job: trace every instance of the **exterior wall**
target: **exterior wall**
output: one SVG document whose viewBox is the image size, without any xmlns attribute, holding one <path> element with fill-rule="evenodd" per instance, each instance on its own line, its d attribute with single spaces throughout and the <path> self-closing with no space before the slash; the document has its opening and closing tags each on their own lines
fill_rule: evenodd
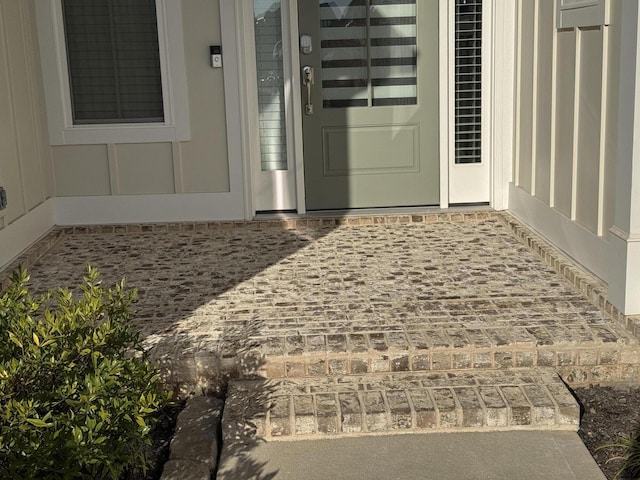
<svg viewBox="0 0 640 480">
<path fill-rule="evenodd" d="M 620 59 L 621 17 L 619 0 L 612 0 L 611 24 L 607 26 L 556 30 L 554 4 L 546 0 L 519 0 L 517 47 L 516 145 L 514 159 L 514 176 L 510 192 L 510 207 L 515 214 L 603 280 L 607 281 L 609 276 L 608 246 L 615 205 L 614 193 L 618 112 L 618 87 L 620 79 Z"/>
<path fill-rule="evenodd" d="M 217 193 L 230 191 L 223 78 L 223 69 L 212 69 L 209 63 L 209 45 L 221 45 L 219 1 L 206 0 L 184 0 L 182 6 L 185 58 L 190 112 L 191 140 L 185 142 L 100 145 L 53 146 L 53 167 L 55 174 L 55 193 L 57 197 L 135 195 L 190 193 Z"/>
<path fill-rule="evenodd" d="M 0 185 L 7 189 L 8 207 L 0 212 L 0 267 L 23 250 L 53 226 L 53 214 L 48 199 L 53 196 L 54 189 L 51 165 L 51 151 L 48 143 L 40 69 L 39 55 L 34 13 L 34 0 L 2 0 L 0 4 Z"/>
</svg>

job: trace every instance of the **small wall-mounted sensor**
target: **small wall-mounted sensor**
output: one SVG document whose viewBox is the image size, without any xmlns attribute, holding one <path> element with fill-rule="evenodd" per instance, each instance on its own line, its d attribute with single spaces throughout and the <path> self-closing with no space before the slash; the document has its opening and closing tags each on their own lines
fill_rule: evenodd
<svg viewBox="0 0 640 480">
<path fill-rule="evenodd" d="M 210 46 L 210 56 L 211 66 L 214 68 L 221 68 L 222 66 L 222 59 L 221 46 Z"/>
<path fill-rule="evenodd" d="M 303 54 L 307 55 L 311 54 L 313 50 L 312 45 L 312 39 L 311 35 L 305 34 L 304 34 L 300 36 L 300 47 Z"/>
</svg>

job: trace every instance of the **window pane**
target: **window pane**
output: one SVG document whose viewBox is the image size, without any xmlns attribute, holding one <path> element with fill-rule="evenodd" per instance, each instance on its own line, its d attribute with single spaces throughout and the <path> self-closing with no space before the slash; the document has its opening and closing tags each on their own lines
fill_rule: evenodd
<svg viewBox="0 0 640 480">
<path fill-rule="evenodd" d="M 482 49 L 482 0 L 456 0 L 455 17 L 455 164 L 481 163 L 481 93 L 482 87 L 481 83 L 482 75 L 481 69 Z"/>
<path fill-rule="evenodd" d="M 287 170 L 287 149 L 284 86 L 281 17 L 280 0 L 254 0 L 255 35 L 257 70 L 259 122 L 259 129 L 261 149 L 261 171 Z"/>
<path fill-rule="evenodd" d="M 320 0 L 322 74 L 323 108 L 339 108 L 359 106 L 368 106 L 368 85 L 369 81 L 367 39 L 367 0 L 334 0 L 330 2 Z"/>
<path fill-rule="evenodd" d="M 385 0 L 371 0 L 370 15 L 370 32 L 372 79 L 372 106 L 409 105 L 417 103 L 417 80 L 416 9 L 415 0 L 396 1 L 392 2 Z"/>
<path fill-rule="evenodd" d="M 324 108 L 364 107 L 371 106 L 408 105 L 417 103 L 417 81 L 416 0 L 334 0 L 330 2 L 320 0 L 323 104 Z"/>
<path fill-rule="evenodd" d="M 63 0 L 63 7 L 74 124 L 149 122 L 160 122 L 164 120 L 155 0 Z"/>
</svg>

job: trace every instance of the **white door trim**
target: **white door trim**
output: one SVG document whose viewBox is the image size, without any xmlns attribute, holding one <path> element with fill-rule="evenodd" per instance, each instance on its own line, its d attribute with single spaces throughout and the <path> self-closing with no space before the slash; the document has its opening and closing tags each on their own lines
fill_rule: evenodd
<svg viewBox="0 0 640 480">
<path fill-rule="evenodd" d="M 293 147 L 293 162 L 295 162 L 296 187 L 297 199 L 297 212 L 300 214 L 306 214 L 306 203 L 304 179 L 303 145 L 302 116 L 302 106 L 301 89 L 297 87 L 301 84 L 301 69 L 299 53 L 299 44 L 298 13 L 297 0 L 283 0 L 283 2 L 288 2 L 289 24 L 288 26 L 290 46 L 289 51 L 291 55 L 289 61 L 290 70 L 289 82 L 291 86 L 291 99 L 290 104 L 294 110 L 291 112 L 292 124 L 292 128 L 289 133 L 291 134 Z"/>
<path fill-rule="evenodd" d="M 253 34 L 253 0 L 220 0 L 221 25 L 223 30 L 223 40 L 225 52 L 230 58 L 225 58 L 225 69 L 236 70 L 236 74 L 225 75 L 225 100 L 227 107 L 227 117 L 240 116 L 238 133 L 228 129 L 227 135 L 229 145 L 230 165 L 238 162 L 238 156 L 233 156 L 231 145 L 236 145 L 235 152 L 243 152 L 239 155 L 243 169 L 247 218 L 254 218 L 256 213 L 254 198 L 254 179 L 260 153 L 255 140 L 257 135 L 255 124 L 258 116 L 258 105 L 252 93 L 247 96 L 240 95 L 239 84 L 247 92 L 252 92 L 256 89 L 255 70 L 255 51 L 254 40 L 249 33 Z M 300 74 L 298 18 L 297 0 L 282 0 L 283 14 L 282 32 L 283 40 L 283 52 L 289 53 L 284 55 L 285 94 L 289 100 L 287 108 L 287 141 L 289 149 L 289 165 L 295 170 L 296 209 L 299 214 L 306 214 L 302 133 L 302 103 L 300 85 Z M 234 26 L 235 36 L 229 32 L 225 36 L 225 27 Z"/>
<path fill-rule="evenodd" d="M 247 204 L 247 217 L 253 218 L 257 210 L 287 210 L 296 208 L 296 197 L 298 189 L 296 183 L 296 150 L 294 137 L 295 109 L 292 100 L 297 90 L 292 81 L 293 72 L 290 60 L 292 56 L 292 44 L 287 40 L 290 36 L 291 15 L 289 11 L 289 0 L 281 1 L 283 67 L 285 99 L 285 113 L 287 137 L 288 170 L 264 172 L 261 168 L 258 91 L 256 59 L 253 0 L 238 0 L 234 2 L 227 0 L 221 0 L 221 25 L 224 33 L 225 26 L 231 25 L 235 26 L 235 37 L 229 36 L 228 41 L 236 44 L 234 62 L 237 66 L 238 75 L 236 81 L 244 94 L 234 98 L 227 95 L 227 86 L 231 92 L 236 89 L 236 85 L 227 82 L 225 77 L 225 100 L 228 112 L 238 112 L 241 118 L 242 160 L 245 187 L 248 195 Z"/>
<path fill-rule="evenodd" d="M 447 27 L 449 43 L 448 58 L 448 91 L 449 139 L 449 146 L 447 164 L 449 180 L 448 189 L 448 204 L 483 203 L 491 203 L 491 178 L 493 167 L 492 144 L 491 146 L 492 92 L 493 71 L 491 67 L 494 47 L 492 31 L 494 2 L 490 0 L 484 0 L 482 7 L 482 29 L 481 38 L 482 46 L 481 63 L 482 67 L 481 88 L 481 144 L 480 163 L 456 163 L 456 20 L 456 7 L 455 2 L 448 2 L 449 16 Z"/>
<path fill-rule="evenodd" d="M 455 13 L 455 5 L 447 0 L 440 0 L 438 4 L 439 20 L 439 95 L 440 99 L 439 106 L 439 115 L 440 121 L 439 136 L 440 140 L 439 151 L 440 161 L 439 165 L 440 187 L 440 208 L 445 209 L 449 207 L 449 160 L 454 150 L 453 142 L 455 129 L 455 118 L 450 113 L 454 105 L 450 79 L 455 78 L 454 65 L 451 53 L 456 41 L 452 42 L 451 27 L 454 23 Z"/>
<path fill-rule="evenodd" d="M 484 143 L 491 166 L 491 193 L 490 204 L 496 211 L 508 208 L 509 184 L 511 180 L 514 140 L 516 7 L 514 2 L 497 2 L 493 0 L 486 0 L 489 4 L 491 14 L 488 20 L 490 31 L 490 82 L 484 87 L 483 96 L 487 95 L 489 108 L 484 119 L 483 129 L 487 131 Z M 227 129 L 230 172 L 242 171 L 246 218 L 253 218 L 255 214 L 251 176 L 252 168 L 252 152 L 249 119 L 258 114 L 257 105 L 248 101 L 241 93 L 240 87 L 248 88 L 247 62 L 255 62 L 255 58 L 248 58 L 246 43 L 253 40 L 245 35 L 244 16 L 253 12 L 252 0 L 220 0 L 221 24 L 225 57 L 225 97 L 227 116 Z M 288 78 L 287 87 L 291 96 L 290 113 L 293 125 L 287 133 L 291 136 L 293 150 L 290 160 L 295 166 L 297 210 L 300 214 L 306 213 L 304 182 L 301 99 L 300 84 L 300 65 L 298 51 L 298 15 L 297 0 L 282 0 L 289 8 L 289 25 L 283 25 L 283 40 L 289 39 Z M 454 133 L 450 128 L 449 99 L 450 94 L 449 61 L 450 36 L 451 30 L 449 0 L 440 0 L 439 11 L 441 54 L 439 65 L 441 72 L 447 72 L 440 86 L 440 121 L 442 126 L 440 136 L 440 208 L 449 208 L 449 175 L 450 143 Z M 238 182 L 230 178 L 232 191 Z"/>
</svg>

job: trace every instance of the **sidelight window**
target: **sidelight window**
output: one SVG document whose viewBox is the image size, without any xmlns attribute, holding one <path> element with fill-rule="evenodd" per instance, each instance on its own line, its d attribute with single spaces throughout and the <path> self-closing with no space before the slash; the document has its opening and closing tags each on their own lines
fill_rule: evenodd
<svg viewBox="0 0 640 480">
<path fill-rule="evenodd" d="M 482 0 L 456 0 L 455 10 L 455 164 L 465 164 L 480 163 L 482 159 L 481 143 L 482 65 Z"/>
<path fill-rule="evenodd" d="M 259 127 L 261 158 L 261 171 L 287 170 L 288 166 L 287 157 L 287 145 L 286 128 L 282 28 L 281 4 L 280 0 L 254 0 L 254 19 L 259 120 Z"/>
</svg>

